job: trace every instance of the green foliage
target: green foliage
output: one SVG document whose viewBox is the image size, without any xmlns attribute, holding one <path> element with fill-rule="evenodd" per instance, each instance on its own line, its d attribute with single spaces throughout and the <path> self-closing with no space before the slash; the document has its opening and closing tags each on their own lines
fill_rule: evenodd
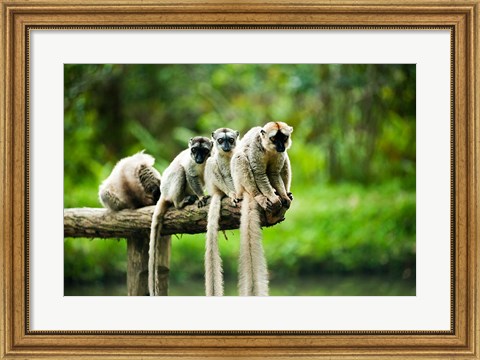
<svg viewBox="0 0 480 360">
<path fill-rule="evenodd" d="M 280 279 L 308 274 L 388 273 L 401 277 L 415 272 L 415 235 L 416 231 L 415 212 L 415 193 L 403 190 L 398 184 L 392 183 L 380 187 L 366 188 L 357 185 L 329 186 L 320 186 L 312 192 L 298 191 L 294 193 L 295 199 L 287 213 L 286 220 L 280 224 L 263 230 L 264 247 L 271 275 Z M 204 234 L 185 235 L 172 243 L 172 269 L 177 268 L 183 271 L 172 271 L 172 277 L 196 276 L 201 277 L 203 272 Z M 220 245 L 226 276 L 236 276 L 237 259 L 239 248 L 239 231 L 227 231 L 227 240 L 220 234 Z"/>
<path fill-rule="evenodd" d="M 323 65 L 301 64 L 293 65 L 279 64 L 169 65 L 73 64 L 64 67 L 65 157 L 65 207 L 98 207 L 97 188 L 119 159 L 144 149 L 155 157 L 157 168 L 162 172 L 177 153 L 184 149 L 189 138 L 196 135 L 209 135 L 215 128 L 227 126 L 238 130 L 243 134 L 250 128 L 272 120 L 286 122 L 294 127 L 292 147 L 289 151 L 293 172 L 292 190 L 295 200 L 285 222 L 264 231 L 264 244 L 273 282 L 299 275 L 370 273 L 394 274 L 398 278 L 413 276 L 415 272 L 415 208 L 416 126 L 415 121 L 416 65 L 337 64 Z M 125 274 L 125 244 L 112 241 L 65 239 L 65 281 L 86 282 Z M 172 281 L 180 283 L 195 279 L 201 283 L 203 268 L 204 235 L 175 238 L 172 247 Z M 238 232 L 227 232 L 228 241 L 220 241 L 227 279 L 236 278 L 236 261 L 238 254 Z"/>
<path fill-rule="evenodd" d="M 399 183 L 392 182 L 379 187 L 366 188 L 362 186 L 347 184 L 339 186 L 317 186 L 312 193 L 299 189 L 283 223 L 263 230 L 264 247 L 268 263 L 272 286 L 278 286 L 287 280 L 297 279 L 302 283 L 299 276 L 319 279 L 336 274 L 373 274 L 389 276 L 400 281 L 404 278 L 414 279 L 416 250 L 415 243 L 416 224 L 415 219 L 415 193 L 402 188 Z M 66 239 L 65 244 L 65 277 L 66 281 L 87 282 L 100 279 L 104 280 L 110 274 L 126 274 L 126 249 L 124 241 L 106 240 Z M 203 290 L 203 263 L 205 234 L 173 236 L 171 262 L 171 288 L 198 286 L 197 290 L 191 289 L 190 295 L 201 295 Z M 238 262 L 239 242 L 239 231 L 228 231 L 219 235 L 219 243 L 223 261 L 225 275 L 230 282 L 235 282 Z M 322 294 L 333 295 L 325 290 L 318 289 Z M 348 291 L 352 294 L 357 293 L 349 286 Z M 231 286 L 231 295 L 235 294 L 235 287 Z M 286 294 L 278 289 L 278 294 Z M 381 293 L 388 293 L 388 288 Z"/>
<path fill-rule="evenodd" d="M 64 242 L 64 253 L 68 256 L 64 264 L 64 277 L 65 283 L 90 283 L 95 282 L 126 281 L 126 266 L 127 262 L 126 249 L 126 241 L 109 239 L 108 240 L 98 239 L 72 238 L 66 238 Z"/>
<path fill-rule="evenodd" d="M 324 179 L 334 183 L 341 181 L 372 183 L 392 178 L 415 179 L 415 83 L 416 71 L 414 65 L 319 65 L 301 64 L 297 65 L 239 64 L 211 65 L 108 65 L 65 65 L 65 177 L 98 182 L 99 169 L 107 162 L 113 164 L 121 158 L 143 149 L 155 156 L 162 169 L 185 146 L 189 136 L 200 134 L 209 135 L 214 128 L 229 126 L 244 132 L 249 128 L 271 120 L 285 121 L 294 126 L 295 147 L 305 146 L 308 150 L 320 155 L 321 169 Z"/>
</svg>

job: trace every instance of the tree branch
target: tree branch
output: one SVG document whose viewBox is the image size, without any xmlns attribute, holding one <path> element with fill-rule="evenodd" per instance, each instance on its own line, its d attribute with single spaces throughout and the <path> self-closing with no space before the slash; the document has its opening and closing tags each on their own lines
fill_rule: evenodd
<svg viewBox="0 0 480 360">
<path fill-rule="evenodd" d="M 154 209 L 154 205 L 135 210 L 124 210 L 116 212 L 100 208 L 76 208 L 64 209 L 64 237 L 113 238 L 148 237 L 150 233 L 151 220 Z M 171 207 L 165 215 L 162 235 L 203 233 L 206 231 L 208 206 L 199 209 L 195 203 L 180 210 Z M 220 230 L 230 230 L 239 228 L 241 203 L 236 207 L 232 206 L 231 201 L 226 197 L 222 202 L 220 225 Z M 282 221 L 287 210 L 283 208 L 278 214 L 268 216 L 268 221 L 264 212 L 260 210 L 262 226 L 271 226 Z"/>
</svg>

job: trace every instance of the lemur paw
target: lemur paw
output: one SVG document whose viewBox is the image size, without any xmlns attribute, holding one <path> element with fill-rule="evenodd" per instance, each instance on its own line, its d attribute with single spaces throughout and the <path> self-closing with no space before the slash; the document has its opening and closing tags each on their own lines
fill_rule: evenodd
<svg viewBox="0 0 480 360">
<path fill-rule="evenodd" d="M 272 207 L 272 202 L 265 196 L 260 194 L 254 197 L 255 201 L 265 210 L 268 211 L 272 211 L 270 210 Z"/>
<path fill-rule="evenodd" d="M 281 202 L 282 206 L 288 209 L 289 208 L 291 204 L 291 200 L 290 198 L 286 199 L 285 198 L 281 198 Z"/>
<path fill-rule="evenodd" d="M 208 202 L 208 198 L 209 200 L 210 196 L 203 196 L 202 199 L 199 200 L 197 204 L 199 209 L 200 208 L 206 206 Z"/>
<path fill-rule="evenodd" d="M 275 189 L 274 194 L 280 197 L 280 199 L 282 206 L 288 209 L 290 206 L 291 202 L 293 199 L 293 195 L 291 192 L 287 192 L 286 195 L 287 197 L 285 198 L 281 197 L 277 191 Z"/>
<path fill-rule="evenodd" d="M 241 200 L 242 199 L 237 198 L 235 193 L 230 193 L 228 196 L 232 203 L 232 206 L 236 207 L 237 205 Z"/>
<path fill-rule="evenodd" d="M 273 213 L 275 213 L 279 212 L 283 205 L 283 199 L 282 199 L 278 197 L 277 198 L 274 202 L 273 201 L 271 207 L 269 211 Z"/>
<path fill-rule="evenodd" d="M 232 200 L 235 206 L 236 206 L 244 199 L 240 198 L 235 198 Z"/>
<path fill-rule="evenodd" d="M 199 198 L 195 195 L 190 195 L 185 198 L 182 205 L 183 205 L 182 207 L 189 205 L 196 203 L 194 202 Z"/>
</svg>

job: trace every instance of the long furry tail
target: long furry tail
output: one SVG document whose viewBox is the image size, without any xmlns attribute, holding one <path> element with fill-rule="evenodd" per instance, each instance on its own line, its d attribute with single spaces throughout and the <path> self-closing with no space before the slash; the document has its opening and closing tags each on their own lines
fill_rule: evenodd
<svg viewBox="0 0 480 360">
<path fill-rule="evenodd" d="M 150 296 L 157 296 L 156 290 L 158 287 L 158 277 L 156 273 L 157 269 L 156 262 L 156 250 L 161 236 L 161 232 L 163 224 L 164 216 L 167 210 L 168 205 L 162 196 L 158 202 L 157 202 L 152 219 L 152 223 L 151 227 L 149 247 L 148 275 L 148 284 L 149 292 Z"/>
<path fill-rule="evenodd" d="M 268 296 L 268 272 L 262 244 L 262 236 L 260 222 L 260 216 L 257 203 L 248 193 L 244 193 L 241 212 L 240 229 L 240 247 L 239 270 L 239 292 L 240 296 L 248 296 L 252 295 L 263 296 Z"/>
<path fill-rule="evenodd" d="M 218 245 L 218 236 L 221 207 L 221 196 L 218 194 L 213 194 L 211 200 L 208 213 L 208 218 L 206 238 L 205 265 L 205 290 L 207 296 L 222 296 L 224 291 L 223 286 L 223 278 L 222 261 Z"/>
</svg>

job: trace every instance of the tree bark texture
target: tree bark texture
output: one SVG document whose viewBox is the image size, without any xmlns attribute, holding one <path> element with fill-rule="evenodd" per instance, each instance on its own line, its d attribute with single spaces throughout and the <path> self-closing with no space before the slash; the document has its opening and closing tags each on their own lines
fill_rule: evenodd
<svg viewBox="0 0 480 360">
<path fill-rule="evenodd" d="M 149 295 L 148 286 L 148 257 L 149 245 L 147 237 L 132 237 L 127 239 L 127 255 L 128 259 L 127 264 L 127 286 L 128 296 L 145 296 Z"/>
<path fill-rule="evenodd" d="M 116 212 L 101 208 L 76 208 L 64 209 L 64 237 L 111 238 L 136 238 L 145 239 L 149 238 L 151 222 L 154 206 L 150 206 L 134 210 L 124 210 Z M 170 208 L 165 215 L 164 224 L 162 230 L 162 235 L 202 233 L 206 231 L 208 206 L 199 209 L 196 203 L 181 209 Z M 236 208 L 227 197 L 222 202 L 220 225 L 220 230 L 230 230 L 239 228 L 241 201 Z M 282 208 L 277 214 L 270 214 L 266 216 L 265 212 L 260 211 L 262 226 L 271 226 L 283 221 L 286 209 Z"/>
<path fill-rule="evenodd" d="M 127 265 L 127 286 L 128 296 L 149 296 L 148 283 L 148 263 L 149 239 L 148 238 L 127 238 L 127 254 L 128 258 Z M 155 270 L 155 277 L 157 280 L 155 283 L 156 289 L 156 293 L 162 296 L 167 296 L 168 292 L 170 265 L 171 243 L 171 235 L 161 236 L 159 241 L 155 250 L 156 262 L 157 266 Z"/>
<path fill-rule="evenodd" d="M 154 270 L 155 272 L 154 276 L 155 282 L 155 293 L 159 296 L 168 296 L 169 280 L 170 265 L 171 247 L 171 235 L 161 236 L 159 240 L 161 240 L 156 242 L 155 255 L 155 263 L 156 265 Z M 148 266 L 148 260 L 147 263 Z"/>
</svg>

